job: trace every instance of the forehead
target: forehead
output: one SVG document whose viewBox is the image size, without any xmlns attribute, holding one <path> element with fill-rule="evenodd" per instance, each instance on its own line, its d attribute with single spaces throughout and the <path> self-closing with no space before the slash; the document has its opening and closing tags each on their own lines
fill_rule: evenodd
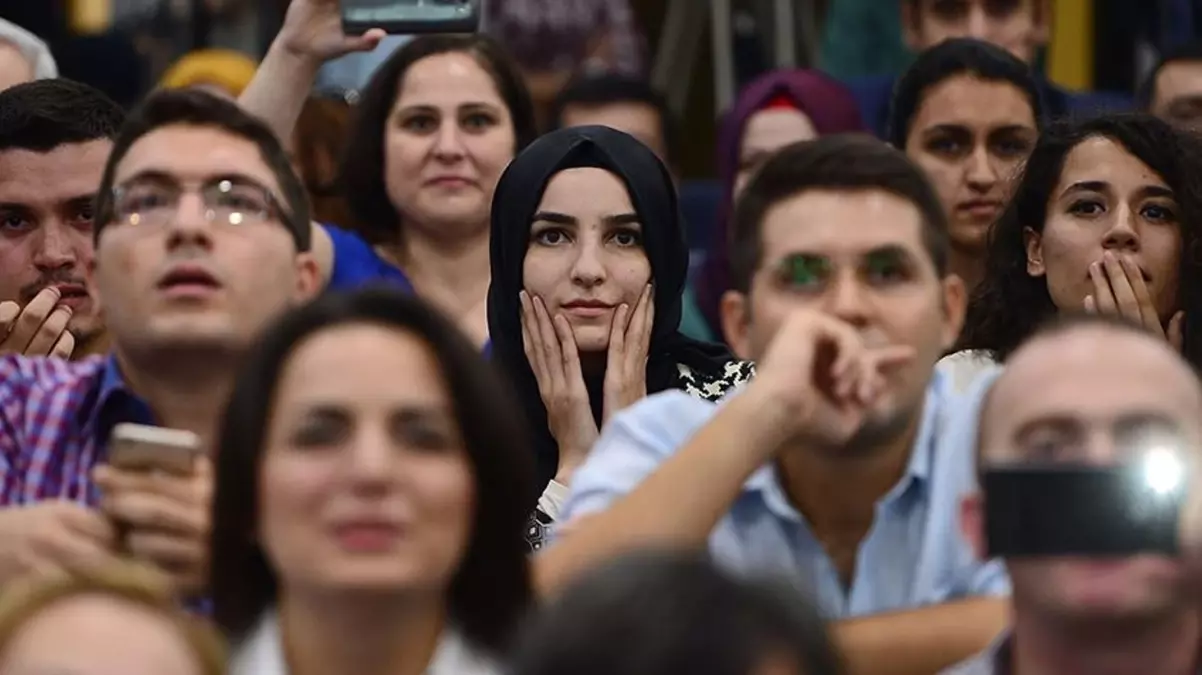
<svg viewBox="0 0 1202 675">
<path fill-rule="evenodd" d="M 1134 413 L 1154 412 L 1175 420 L 1195 437 L 1202 437 L 1202 391 L 1195 376 L 1181 359 L 1150 337 L 1111 328 L 1084 327 L 1041 339 L 1016 353 L 1007 365 L 991 394 L 986 428 L 1000 435 L 1009 436 L 1021 425 L 1044 416 L 1061 415 L 1103 421 Z"/>
<path fill-rule="evenodd" d="M 567 127 L 594 125 L 606 126 L 629 134 L 649 145 L 661 142 L 661 121 L 658 110 L 649 104 L 633 101 L 615 101 L 615 102 L 593 105 L 571 104 L 565 107 L 562 114 L 562 126 Z"/>
<path fill-rule="evenodd" d="M 395 401 L 399 398 L 415 402 L 441 403 L 447 396 L 440 366 L 433 351 L 424 339 L 409 331 L 370 323 L 353 323 L 328 328 L 307 338 L 294 349 L 285 366 L 280 392 L 286 398 L 319 398 L 324 400 L 343 402 Z"/>
<path fill-rule="evenodd" d="M 101 181 L 104 168 L 112 147 L 112 141 L 103 139 L 83 143 L 62 145 L 45 153 L 16 149 L 0 152 L 0 203 L 49 204 L 95 193 Z"/>
<path fill-rule="evenodd" d="M 990 81 L 966 74 L 951 76 L 929 87 L 922 95 L 915 117 L 914 128 L 920 128 L 941 125 L 951 125 L 975 128 L 993 128 L 1005 126 L 1022 126 L 1035 129 L 1034 113 L 1026 94 L 1018 87 L 1007 81 Z"/>
<path fill-rule="evenodd" d="M 933 15 L 941 18 L 948 17 L 954 17 L 974 8 L 990 10 L 987 14 L 992 17 L 1008 18 L 1013 15 L 1026 15 L 1033 16 L 1036 12 L 1039 0 L 916 0 L 924 16 Z"/>
<path fill-rule="evenodd" d="M 885 246 L 893 246 L 909 251 L 917 260 L 929 260 L 923 249 L 922 233 L 923 223 L 921 214 L 916 206 L 904 198 L 879 190 L 809 190 L 777 203 L 766 213 L 762 226 L 763 261 L 770 266 L 784 256 L 799 252 L 816 253 L 838 258 L 857 256 Z"/>
<path fill-rule="evenodd" d="M 450 52 L 428 56 L 414 62 L 402 76 L 395 105 L 459 105 L 467 103 L 486 103 L 504 106 L 497 86 L 490 74 L 473 55 L 461 52 Z"/>
<path fill-rule="evenodd" d="M 570 214 L 598 210 L 610 213 L 617 209 L 628 211 L 632 209 L 632 203 L 623 180 L 607 170 L 593 167 L 580 167 L 559 171 L 548 182 L 543 194 L 539 208 Z M 588 194 L 588 199 L 579 199 L 584 194 Z"/>
<path fill-rule="evenodd" d="M 1167 187 L 1165 181 L 1154 171 L 1120 144 L 1109 138 L 1096 136 L 1085 140 L 1072 149 L 1066 157 L 1057 190 L 1057 194 L 1077 182 L 1107 182 L 1119 188 L 1135 188 L 1149 185 Z"/>
<path fill-rule="evenodd" d="M 815 138 L 817 133 L 811 119 L 799 109 L 775 108 L 757 112 L 748 119 L 743 132 L 741 149 L 744 154 L 759 151 L 773 151 L 795 142 Z"/>
<path fill-rule="evenodd" d="M 1163 99 L 1187 95 L 1202 95 L 1202 61 L 1187 60 L 1169 63 L 1159 70 L 1156 76 L 1156 98 Z"/>
<path fill-rule="evenodd" d="M 142 172 L 150 171 L 163 172 L 185 181 L 205 180 L 218 176 L 235 174 L 248 177 L 279 193 L 280 185 L 273 171 L 268 167 L 257 145 L 252 141 L 217 128 L 186 125 L 171 125 L 154 130 L 135 141 L 118 164 L 114 176 L 114 184 L 118 185 Z"/>
</svg>

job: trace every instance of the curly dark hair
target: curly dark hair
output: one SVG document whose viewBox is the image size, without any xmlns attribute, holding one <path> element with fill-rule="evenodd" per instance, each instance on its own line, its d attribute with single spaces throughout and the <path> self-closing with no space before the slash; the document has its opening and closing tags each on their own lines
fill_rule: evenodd
<svg viewBox="0 0 1202 675">
<path fill-rule="evenodd" d="M 1176 130 L 1167 123 L 1145 114 L 1107 115 L 1081 122 L 1061 121 L 1050 126 L 1041 135 L 1028 161 L 1009 205 L 991 229 L 988 240 L 985 276 L 971 297 L 958 349 L 980 350 L 1003 362 L 1020 344 L 1060 310 L 1051 299 L 1045 278 L 1028 275 L 1024 231 L 1028 227 L 1041 234 L 1047 218 L 1049 199 L 1058 184 L 1068 152 L 1087 139 L 1101 137 L 1113 140 L 1149 167 L 1171 188 L 1180 210 L 1179 220 L 1183 243 L 1178 272 L 1178 307 L 1185 311 L 1183 355 L 1197 368 L 1202 370 L 1202 301 L 1202 258 L 1198 257 L 1202 212 L 1202 141 L 1189 132 Z"/>
</svg>

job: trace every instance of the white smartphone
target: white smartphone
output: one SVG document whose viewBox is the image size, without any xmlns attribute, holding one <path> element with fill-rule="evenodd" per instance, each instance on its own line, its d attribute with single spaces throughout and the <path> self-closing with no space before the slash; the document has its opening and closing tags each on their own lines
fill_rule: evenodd
<svg viewBox="0 0 1202 675">
<path fill-rule="evenodd" d="M 108 450 L 108 463 L 114 467 L 128 471 L 159 471 L 175 475 L 189 475 L 193 470 L 195 460 L 201 450 L 200 438 L 193 432 L 126 423 L 115 426 L 111 435 Z"/>
</svg>

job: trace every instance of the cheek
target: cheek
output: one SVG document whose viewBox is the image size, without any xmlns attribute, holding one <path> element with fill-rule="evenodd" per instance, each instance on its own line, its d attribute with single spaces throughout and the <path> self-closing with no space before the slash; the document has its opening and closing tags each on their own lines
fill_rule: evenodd
<svg viewBox="0 0 1202 675">
<path fill-rule="evenodd" d="M 259 534 L 264 548 L 279 562 L 279 558 L 288 559 L 290 551 L 310 546 L 308 531 L 318 522 L 325 486 L 329 481 L 329 472 L 321 465 L 290 458 L 274 457 L 270 453 L 263 464 L 259 490 L 260 497 Z"/>
<path fill-rule="evenodd" d="M 1101 237 L 1093 235 L 1084 228 L 1079 228 L 1054 218 L 1047 221 L 1041 241 L 1043 260 L 1049 279 L 1085 278 L 1090 263 L 1101 258 Z"/>
<path fill-rule="evenodd" d="M 27 244 L 29 237 L 14 238 L 6 237 L 0 237 L 0 300 L 14 298 L 22 286 L 35 280 L 37 275 L 33 268 L 30 248 Z"/>
<path fill-rule="evenodd" d="M 571 262 L 570 257 L 561 251 L 539 247 L 530 247 L 523 263 L 523 288 L 533 296 L 545 298 L 553 296 L 559 284 L 569 282 Z"/>
<path fill-rule="evenodd" d="M 918 165 L 926 175 L 928 179 L 935 188 L 946 210 L 949 201 L 955 197 L 963 181 L 963 172 L 958 163 L 944 160 L 923 152 L 919 152 L 915 159 Z"/>
<path fill-rule="evenodd" d="M 490 132 L 469 138 L 469 148 L 482 174 L 493 177 L 493 182 L 500 176 L 515 154 L 516 142 L 511 130 L 505 129 L 498 129 Z"/>
<path fill-rule="evenodd" d="M 629 255 L 620 257 L 611 263 L 611 272 L 612 278 L 619 286 L 623 292 L 624 299 L 630 302 L 636 301 L 646 285 L 651 282 L 651 268 L 646 256 L 641 253 L 637 255 Z"/>
</svg>

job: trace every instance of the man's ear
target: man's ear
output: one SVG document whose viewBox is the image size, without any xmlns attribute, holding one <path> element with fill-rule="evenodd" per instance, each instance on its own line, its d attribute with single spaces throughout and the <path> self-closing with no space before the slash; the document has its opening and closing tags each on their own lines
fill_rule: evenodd
<svg viewBox="0 0 1202 675">
<path fill-rule="evenodd" d="M 321 271 L 314 255 L 307 253 L 299 253 L 296 258 L 296 286 L 295 301 L 299 304 L 305 303 L 321 292 L 324 282 Z"/>
<path fill-rule="evenodd" d="M 741 359 L 750 360 L 751 356 L 750 326 L 751 314 L 748 296 L 741 292 L 731 290 L 724 293 L 720 302 L 720 316 L 721 326 L 725 340 L 735 354 Z"/>
<path fill-rule="evenodd" d="M 942 337 L 942 347 L 945 352 L 951 349 L 959 338 L 965 319 L 968 299 L 967 289 L 962 279 L 954 274 L 948 274 L 942 281 L 942 296 L 944 308 L 944 315 Z"/>
<path fill-rule="evenodd" d="M 960 527 L 962 535 L 972 548 L 977 558 L 982 561 L 987 560 L 988 550 L 984 526 L 984 496 L 981 492 L 977 491 L 962 498 L 960 506 Z"/>
</svg>

